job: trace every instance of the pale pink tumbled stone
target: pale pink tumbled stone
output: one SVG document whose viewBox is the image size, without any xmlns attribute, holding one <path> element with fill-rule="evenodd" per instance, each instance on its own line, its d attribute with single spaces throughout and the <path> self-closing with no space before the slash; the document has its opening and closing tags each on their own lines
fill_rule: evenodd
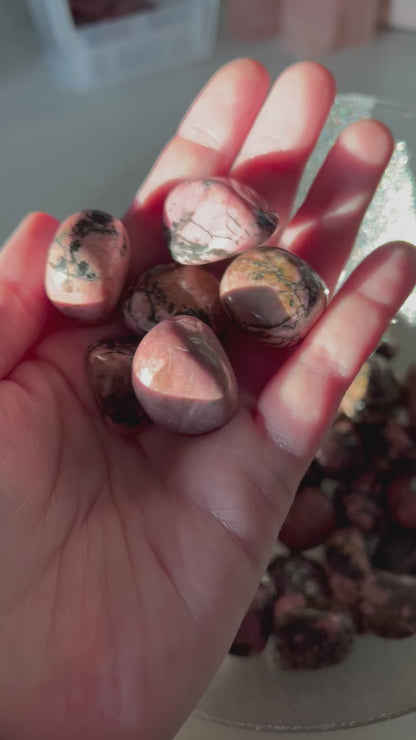
<svg viewBox="0 0 416 740">
<path fill-rule="evenodd" d="M 220 283 L 220 296 L 226 311 L 239 327 L 265 343 L 283 347 L 293 346 L 303 338 L 323 312 L 327 304 L 327 289 L 320 277 L 305 261 L 284 249 L 264 246 L 249 250 L 237 256 L 225 270 Z"/>
<path fill-rule="evenodd" d="M 152 328 L 141 341 L 134 356 L 132 374 L 133 387 L 139 402 L 152 420 L 168 429 L 185 434 L 199 434 L 211 431 L 225 424 L 235 412 L 238 396 L 236 379 L 230 363 L 219 341 L 211 329 L 203 322 L 192 316 L 177 316 L 163 321 Z"/>
<path fill-rule="evenodd" d="M 232 179 L 222 178 L 208 178 L 183 181 L 168 194 L 164 206 L 164 223 L 169 232 L 169 247 L 174 260 L 182 264 L 201 264 L 219 261 L 261 244 L 275 231 L 278 221 L 277 215 L 269 211 L 266 201 L 252 189 Z"/>
<path fill-rule="evenodd" d="M 93 210 L 78 212 L 67 218 L 60 226 L 48 251 L 45 279 L 45 290 L 52 303 L 63 313 L 75 318 L 90 322 L 105 318 L 115 306 L 122 291 L 127 274 L 130 254 L 130 247 L 128 235 L 122 223 L 108 214 Z"/>
</svg>

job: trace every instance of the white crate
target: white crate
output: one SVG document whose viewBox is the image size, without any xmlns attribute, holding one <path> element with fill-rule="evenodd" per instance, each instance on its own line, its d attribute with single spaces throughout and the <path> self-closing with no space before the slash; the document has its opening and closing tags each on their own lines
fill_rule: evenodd
<svg viewBox="0 0 416 740">
<path fill-rule="evenodd" d="M 381 19 L 389 25 L 399 29 L 416 31 L 416 5 L 415 0 L 389 0 L 389 2 L 382 2 L 381 7 Z"/>
<path fill-rule="evenodd" d="M 220 0 L 173 0 L 157 3 L 155 9 L 135 13 L 112 20 L 83 26 L 75 26 L 66 0 L 27 0 L 28 7 L 39 33 L 49 68 L 56 83 L 67 89 L 84 91 L 113 84 L 140 75 L 147 75 L 207 57 L 214 49 L 216 40 Z"/>
</svg>

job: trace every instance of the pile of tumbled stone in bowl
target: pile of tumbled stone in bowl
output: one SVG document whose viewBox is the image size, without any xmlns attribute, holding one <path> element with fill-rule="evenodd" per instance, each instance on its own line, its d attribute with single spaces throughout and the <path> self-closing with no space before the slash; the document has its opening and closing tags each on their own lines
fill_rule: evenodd
<svg viewBox="0 0 416 740">
<path fill-rule="evenodd" d="M 390 362 L 395 349 L 390 342 L 383 342 L 363 366 L 344 397 L 333 425 L 300 485 L 296 496 L 279 536 L 279 552 L 272 558 L 258 591 L 236 635 L 230 651 L 234 655 L 251 656 L 262 652 L 270 640 L 273 644 L 273 656 L 281 668 L 308 669 L 327 667 L 340 662 L 349 654 L 357 634 L 371 633 L 383 638 L 404 638 L 416 634 L 416 365 L 408 367 L 406 376 L 400 381 Z"/>
<path fill-rule="evenodd" d="M 97 400 L 105 415 L 120 426 L 134 427 L 147 417 L 170 430 L 187 434 L 207 433 L 223 425 L 234 415 L 238 401 L 237 381 L 231 364 L 217 336 L 225 316 L 243 331 L 266 343 L 280 347 L 292 346 L 302 339 L 326 307 L 327 291 L 321 278 L 300 258 L 281 248 L 263 245 L 276 229 L 278 218 L 257 193 L 233 179 L 186 180 L 171 190 L 164 203 L 164 223 L 173 262 L 156 266 L 142 274 L 132 284 L 126 285 L 130 251 L 128 236 L 121 222 L 102 212 L 85 211 L 70 217 L 62 223 L 49 250 L 45 283 L 47 295 L 58 309 L 69 316 L 88 322 L 102 321 L 119 305 L 123 321 L 135 336 L 114 338 L 96 344 L 89 351 L 88 370 Z M 219 281 L 205 266 L 228 258 L 232 258 Z"/>
</svg>

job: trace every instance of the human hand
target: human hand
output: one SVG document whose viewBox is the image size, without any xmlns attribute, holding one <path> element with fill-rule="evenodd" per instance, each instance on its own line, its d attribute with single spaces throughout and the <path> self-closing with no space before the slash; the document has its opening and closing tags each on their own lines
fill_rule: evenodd
<svg viewBox="0 0 416 740">
<path fill-rule="evenodd" d="M 416 273 L 415 251 L 410 245 L 392 244 L 372 253 L 356 270 L 303 342 L 290 353 L 262 346 L 241 335 L 230 336 L 227 347 L 240 384 L 242 403 L 234 418 L 220 430 L 196 438 L 177 435 L 152 425 L 126 436 L 113 432 L 98 414 L 85 373 L 85 351 L 92 342 L 122 333 L 117 317 L 102 326 L 82 327 L 58 314 L 45 297 L 43 282 L 46 253 L 58 224 L 51 216 L 33 213 L 18 227 L 0 257 L 0 378 L 0 548 L 0 736 L 9 739 L 159 740 L 171 738 L 191 711 L 221 663 L 263 573 L 298 484 L 331 421 L 343 393 L 414 284 Z M 300 211 L 289 221 L 298 182 L 330 108 L 335 90 L 330 73 L 315 64 L 298 64 L 284 72 L 266 99 L 269 81 L 266 71 L 254 61 L 240 60 L 221 68 L 195 101 L 134 200 L 124 219 L 133 243 L 133 274 L 168 260 L 160 219 L 163 200 L 169 188 L 181 178 L 231 174 L 261 192 L 281 218 L 280 242 L 307 260 L 333 290 L 362 218 L 392 150 L 392 137 L 382 124 L 365 120 L 348 128 L 335 144 Z"/>
</svg>

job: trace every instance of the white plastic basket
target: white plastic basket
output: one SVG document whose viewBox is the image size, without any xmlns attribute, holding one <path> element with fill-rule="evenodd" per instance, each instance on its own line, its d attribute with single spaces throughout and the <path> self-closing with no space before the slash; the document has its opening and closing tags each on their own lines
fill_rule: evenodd
<svg viewBox="0 0 416 740">
<path fill-rule="evenodd" d="M 135 13 L 109 21 L 105 21 L 83 26 L 75 26 L 67 0 L 27 0 L 28 7 L 39 33 L 51 74 L 58 85 L 67 89 L 83 91 L 112 84 L 140 75 L 147 75 L 207 57 L 214 49 L 216 40 L 220 0 L 173 0 L 157 3 L 155 9 Z"/>
</svg>

